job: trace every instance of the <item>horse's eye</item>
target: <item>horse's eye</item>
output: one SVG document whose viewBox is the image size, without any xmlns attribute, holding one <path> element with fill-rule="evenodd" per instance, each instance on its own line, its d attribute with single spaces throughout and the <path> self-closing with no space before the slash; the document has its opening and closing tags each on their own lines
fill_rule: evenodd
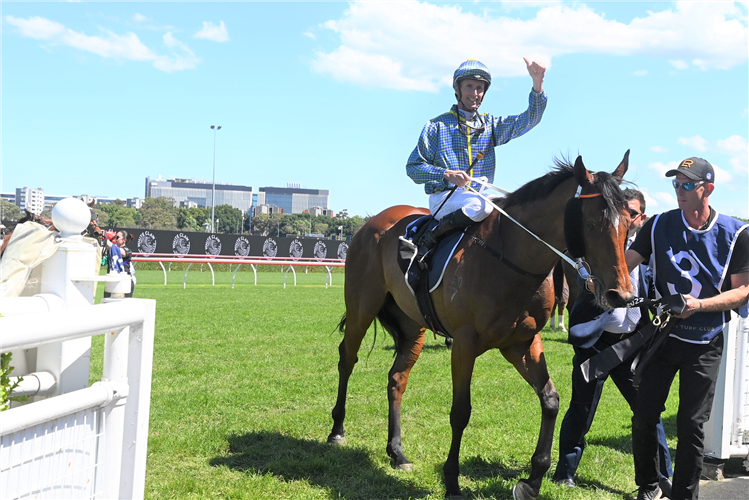
<svg viewBox="0 0 749 500">
<path fill-rule="evenodd" d="M 587 222 L 586 224 L 586 228 L 591 231 L 594 231 L 596 226 L 595 225 L 593 222 Z"/>
</svg>

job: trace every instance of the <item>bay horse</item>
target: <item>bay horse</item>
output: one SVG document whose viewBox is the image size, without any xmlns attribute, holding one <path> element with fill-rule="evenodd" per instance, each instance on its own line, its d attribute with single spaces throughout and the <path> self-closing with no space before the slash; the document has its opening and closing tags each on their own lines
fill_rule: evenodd
<svg viewBox="0 0 749 500">
<path fill-rule="evenodd" d="M 447 498 L 462 498 L 458 480 L 461 438 L 471 415 L 470 388 L 476 357 L 496 347 L 534 389 L 541 403 L 542 422 L 529 478 L 520 480 L 513 489 L 514 499 L 537 499 L 544 473 L 549 469 L 554 428 L 559 406 L 559 396 L 548 373 L 539 332 L 549 318 L 554 292 L 547 278 L 557 259 L 557 255 L 506 217 L 498 218 L 496 213 L 470 228 L 448 264 L 441 286 L 431 294 L 438 319 L 453 339 L 451 362 L 453 396 L 449 419 L 452 430 L 451 448 L 443 468 Z M 386 451 L 397 469 L 411 470 L 412 465 L 404 454 L 401 439 L 401 404 L 411 370 L 421 353 L 427 325 L 405 281 L 398 255 L 399 236 L 404 235 L 406 224 L 429 211 L 404 205 L 389 208 L 369 220 L 352 239 L 345 264 L 345 313 L 337 328 L 344 334 L 339 347 L 339 380 L 336 404 L 332 411 L 333 425 L 327 443 L 345 444 L 344 422 L 347 388 L 363 338 L 376 317 L 395 340 L 395 357 L 388 379 L 388 439 Z M 612 174 L 588 172 L 579 156 L 573 166 L 566 160 L 555 159 L 556 168 L 498 201 L 507 213 L 557 250 L 565 247 L 565 237 L 574 257 L 586 257 L 599 302 L 618 308 L 633 296 L 624 255 L 629 216 L 619 185 L 628 167 L 629 150 Z"/>
</svg>

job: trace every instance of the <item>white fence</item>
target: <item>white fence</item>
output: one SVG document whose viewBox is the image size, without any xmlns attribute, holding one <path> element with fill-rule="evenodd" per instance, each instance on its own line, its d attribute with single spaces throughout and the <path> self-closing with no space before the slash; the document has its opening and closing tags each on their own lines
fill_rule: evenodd
<svg viewBox="0 0 749 500">
<path fill-rule="evenodd" d="M 27 315 L 6 316 L 0 320 L 3 331 L 3 351 L 31 348 L 98 335 L 105 335 L 104 361 L 102 379 L 90 387 L 10 409 L 2 414 L 0 429 L 0 499 L 25 498 L 142 498 L 144 487 L 154 332 L 155 300 L 126 299 L 118 302 L 35 314 L 32 322 Z"/>
<path fill-rule="evenodd" d="M 725 331 L 723 356 L 717 382 L 715 397 L 710 420 L 705 424 L 705 454 L 716 459 L 745 458 L 745 466 L 749 471 L 749 320 L 732 314 L 732 319 Z"/>
<path fill-rule="evenodd" d="M 53 220 L 62 233 L 61 238 L 55 238 L 55 252 L 26 277 L 27 290 L 34 279 L 39 293 L 31 297 L 0 297 L 0 351 L 13 353 L 12 365 L 18 367 L 11 375 L 25 377 L 14 395 L 30 395 L 33 402 L 13 406 L 0 414 L 0 496 L 3 500 L 27 498 L 75 498 L 120 499 L 143 498 L 144 492 L 155 317 L 155 300 L 113 299 L 104 304 L 92 305 L 97 281 L 121 281 L 116 277 L 99 277 L 97 247 L 85 242 L 80 235 L 90 215 L 85 206 L 73 207 L 74 214 L 53 212 Z M 15 245 L 12 239 L 0 264 L 0 278 L 6 283 L 28 256 L 35 256 L 35 247 L 24 247 L 18 237 Z M 105 335 L 101 380 L 89 386 L 91 346 L 91 336 Z"/>
</svg>

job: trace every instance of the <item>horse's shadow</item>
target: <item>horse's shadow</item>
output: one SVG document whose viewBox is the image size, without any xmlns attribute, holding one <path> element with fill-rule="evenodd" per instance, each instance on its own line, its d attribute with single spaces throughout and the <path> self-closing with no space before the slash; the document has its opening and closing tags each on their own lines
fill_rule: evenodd
<svg viewBox="0 0 749 500">
<path fill-rule="evenodd" d="M 330 497 L 349 500 L 380 498 L 385 494 L 393 499 L 424 498 L 433 492 L 414 487 L 406 479 L 402 481 L 387 474 L 377 467 L 365 451 L 347 446 L 333 446 L 316 441 L 300 439 L 272 432 L 264 431 L 228 436 L 229 455 L 210 459 L 210 466 L 223 466 L 246 473 L 271 474 L 281 481 L 304 481 L 329 491 Z"/>
<path fill-rule="evenodd" d="M 461 475 L 485 483 L 479 489 L 474 492 L 474 496 L 482 498 L 512 499 L 512 488 L 521 478 L 525 478 L 528 474 L 527 470 L 515 468 L 507 464 L 495 461 L 489 461 L 481 457 L 471 457 L 461 464 Z M 615 495 L 624 496 L 627 492 L 615 489 L 597 481 L 585 480 L 576 480 L 577 487 L 598 491 L 604 491 Z M 551 476 L 548 472 L 544 479 L 544 484 L 551 483 Z M 550 499 L 543 492 L 539 495 L 538 500 Z M 468 488 L 464 488 L 464 493 L 469 492 Z"/>
</svg>

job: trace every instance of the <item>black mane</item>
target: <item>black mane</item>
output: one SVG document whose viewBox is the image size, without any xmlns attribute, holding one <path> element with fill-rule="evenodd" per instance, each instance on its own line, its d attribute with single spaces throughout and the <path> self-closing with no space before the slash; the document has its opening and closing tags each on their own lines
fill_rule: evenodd
<svg viewBox="0 0 749 500">
<path fill-rule="evenodd" d="M 549 196 L 553 190 L 563 182 L 573 177 L 573 165 L 565 158 L 555 158 L 552 170 L 543 176 L 527 183 L 505 197 L 500 205 L 505 209 L 514 206 L 543 199 Z M 604 210 L 604 217 L 614 224 L 622 209 L 626 206 L 626 201 L 619 186 L 621 180 L 606 172 L 597 172 L 594 176 L 594 185 L 599 192 L 601 192 L 607 206 Z"/>
<path fill-rule="evenodd" d="M 573 177 L 573 166 L 563 159 L 554 158 L 555 167 L 552 170 L 541 177 L 527 183 L 505 197 L 501 207 L 505 208 L 539 200 L 548 197 L 551 193 L 559 184 Z"/>
</svg>

